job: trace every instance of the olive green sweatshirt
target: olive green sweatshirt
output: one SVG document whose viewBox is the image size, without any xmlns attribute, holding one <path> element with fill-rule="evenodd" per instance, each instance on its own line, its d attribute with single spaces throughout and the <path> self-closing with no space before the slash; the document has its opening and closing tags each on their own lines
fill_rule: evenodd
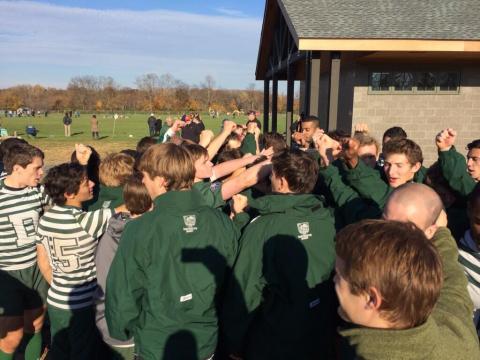
<svg viewBox="0 0 480 360">
<path fill-rule="evenodd" d="M 392 330 L 365 328 L 361 327 L 340 331 L 341 335 L 346 338 L 350 344 L 355 347 L 357 358 L 369 360 L 421 359 L 430 360 L 467 360 L 480 359 L 479 344 L 472 318 L 473 306 L 467 291 L 467 280 L 458 261 L 458 249 L 455 242 L 448 229 L 440 227 L 433 239 L 442 259 L 444 276 L 444 283 L 437 303 L 431 315 L 425 323 L 414 328 L 403 330 Z"/>
<path fill-rule="evenodd" d="M 223 311 L 223 335 L 228 353 L 241 353 L 248 359 L 300 359 L 318 355 L 315 351 L 321 348 L 320 342 L 331 343 L 327 338 L 330 314 L 335 314 L 335 308 L 332 309 L 329 294 L 333 294 L 333 288 L 328 289 L 328 280 L 333 269 L 335 258 L 334 241 L 335 231 L 333 218 L 329 210 L 324 207 L 322 201 L 314 195 L 279 194 L 266 196 L 252 201 L 249 205 L 259 211 L 260 215 L 247 226 L 240 240 L 240 250 L 225 297 Z"/>
<path fill-rule="evenodd" d="M 108 275 L 106 289 L 106 318 L 111 337 L 121 340 L 126 340 L 133 336 L 138 354 L 142 359 L 182 358 L 185 351 L 196 359 L 206 359 L 214 353 L 217 343 L 218 326 L 217 321 L 216 298 L 224 286 L 225 280 L 237 255 L 239 233 L 230 219 L 221 212 L 205 205 L 201 196 L 197 191 L 171 191 L 154 199 L 154 210 L 128 223 L 122 235 L 118 250 L 113 261 Z"/>
</svg>

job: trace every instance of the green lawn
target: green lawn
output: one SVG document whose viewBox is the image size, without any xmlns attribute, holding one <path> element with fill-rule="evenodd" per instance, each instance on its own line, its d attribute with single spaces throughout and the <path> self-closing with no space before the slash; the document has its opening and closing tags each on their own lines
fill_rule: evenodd
<svg viewBox="0 0 480 360">
<path fill-rule="evenodd" d="M 29 142 L 45 151 L 46 161 L 49 165 L 64 161 L 68 161 L 69 155 L 75 143 L 84 143 L 95 147 L 101 155 L 127 148 L 135 148 L 136 143 L 143 137 L 148 135 L 148 129 L 147 120 L 149 113 L 126 114 L 124 118 L 120 118 L 116 121 L 114 133 L 114 120 L 112 114 L 98 114 L 100 140 L 92 140 L 89 121 L 91 113 L 83 114 L 78 118 L 74 117 L 71 128 L 72 137 L 64 137 L 63 114 L 59 113 L 52 113 L 45 117 L 22 117 L 10 118 L 0 117 L 0 124 L 8 130 L 9 135 L 13 135 L 15 130 L 18 136 L 26 138 Z M 206 128 L 218 133 L 223 117 L 213 119 L 203 113 L 202 118 L 205 124 Z M 39 132 L 36 138 L 27 138 L 25 134 L 25 127 L 32 123 Z M 285 131 L 285 117 L 279 115 L 279 132 Z M 246 124 L 246 116 L 230 118 L 240 124 Z M 167 114 L 157 114 L 154 114 L 164 120 Z M 179 117 L 181 114 L 170 114 L 174 117 Z"/>
</svg>

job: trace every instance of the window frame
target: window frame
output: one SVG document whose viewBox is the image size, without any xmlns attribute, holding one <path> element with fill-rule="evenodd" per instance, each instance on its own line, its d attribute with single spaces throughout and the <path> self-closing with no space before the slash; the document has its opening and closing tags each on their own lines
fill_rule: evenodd
<svg viewBox="0 0 480 360">
<path fill-rule="evenodd" d="M 413 70 L 409 68 L 392 70 L 380 68 L 375 68 L 373 69 L 369 69 L 368 74 L 368 94 L 375 95 L 456 95 L 460 94 L 460 90 L 462 81 L 462 72 L 457 69 L 436 69 L 432 70 L 428 69 L 417 69 Z M 392 78 L 393 74 L 399 72 L 409 72 L 414 74 L 414 85 L 411 90 L 395 90 Z M 457 73 L 457 90 L 440 90 L 440 87 L 437 82 L 437 73 Z M 425 72 L 430 72 L 435 74 L 435 90 L 418 90 L 417 84 L 418 74 Z M 388 90 L 374 90 L 372 87 L 372 73 L 389 73 L 390 77 L 389 81 L 390 85 Z"/>
</svg>

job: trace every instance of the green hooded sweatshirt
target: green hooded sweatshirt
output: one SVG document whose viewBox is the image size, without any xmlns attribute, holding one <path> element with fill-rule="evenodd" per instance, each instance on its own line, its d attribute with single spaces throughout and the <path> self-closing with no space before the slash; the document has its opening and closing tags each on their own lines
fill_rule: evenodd
<svg viewBox="0 0 480 360">
<path fill-rule="evenodd" d="M 441 170 L 444 177 L 447 181 L 450 187 L 464 197 L 468 196 L 473 190 L 476 184 L 475 180 L 468 174 L 466 162 L 462 154 L 456 151 L 455 147 L 453 146 L 447 151 L 439 151 L 439 159 L 438 159 Z"/>
<path fill-rule="evenodd" d="M 332 164 L 325 167 L 320 167 L 319 176 L 323 183 L 326 191 L 330 197 L 334 205 L 335 209 L 336 228 L 338 230 L 349 224 L 365 219 L 375 219 L 381 217 L 382 211 L 373 201 L 362 198 L 353 188 L 345 184 L 340 173 L 342 169 L 338 166 Z"/>
<path fill-rule="evenodd" d="M 217 186 L 212 186 L 212 182 L 208 180 L 202 180 L 204 181 L 195 182 L 192 187 L 193 191 L 198 191 L 201 195 L 205 204 L 205 205 L 218 209 L 223 207 L 227 203 L 223 199 L 221 189 L 221 184 L 214 184 Z"/>
<path fill-rule="evenodd" d="M 253 155 L 257 154 L 256 153 L 256 142 L 254 134 L 251 133 L 247 133 L 243 141 L 240 149 L 243 154 L 245 154 L 249 153 Z"/>
<path fill-rule="evenodd" d="M 110 187 L 100 184 L 99 194 L 97 200 L 92 204 L 88 206 L 88 211 L 92 211 L 97 210 L 103 208 L 108 208 L 113 209 L 123 204 L 124 204 L 123 193 L 123 186 L 114 187 Z"/>
<path fill-rule="evenodd" d="M 330 315 L 336 311 L 331 305 L 333 291 L 328 280 L 334 267 L 335 258 L 334 241 L 335 232 L 334 223 L 331 213 L 315 195 L 307 194 L 282 194 L 266 196 L 252 201 L 249 205 L 259 211 L 260 215 L 247 226 L 241 238 L 239 255 L 234 266 L 233 275 L 225 294 L 222 320 L 225 345 L 227 352 L 244 354 L 246 359 L 303 359 L 318 355 L 317 349 L 326 352 L 320 343 L 332 344 L 326 333 L 330 325 Z"/>
<path fill-rule="evenodd" d="M 458 262 L 458 249 L 455 242 L 448 229 L 440 227 L 433 239 L 441 257 L 443 265 L 444 281 L 440 296 L 432 313 L 424 324 L 411 329 L 401 330 L 363 328 L 361 327 L 339 331 L 355 349 L 357 358 L 368 360 L 401 359 L 450 360 L 454 359 L 465 360 L 480 359 L 479 343 L 473 323 L 473 305 L 467 291 L 467 280 L 461 267 Z"/>
<path fill-rule="evenodd" d="M 227 276 L 237 256 L 239 232 L 228 217 L 216 210 L 204 205 L 202 198 L 197 191 L 170 191 L 154 199 L 154 210 L 128 223 L 122 235 L 119 247 L 108 274 L 106 289 L 106 318 L 110 334 L 114 339 L 125 340 L 134 337 L 137 353 L 143 359 L 184 358 L 207 359 L 216 350 L 218 327 L 216 301 L 217 294 L 222 290 Z"/>
</svg>

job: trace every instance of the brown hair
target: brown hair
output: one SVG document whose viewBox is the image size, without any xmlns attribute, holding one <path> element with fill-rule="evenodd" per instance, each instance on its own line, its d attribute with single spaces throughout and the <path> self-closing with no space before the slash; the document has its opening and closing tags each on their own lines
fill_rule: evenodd
<svg viewBox="0 0 480 360">
<path fill-rule="evenodd" d="M 266 149 L 273 147 L 274 153 L 276 153 L 286 149 L 287 148 L 287 144 L 284 138 L 281 134 L 274 132 L 268 132 L 264 134 L 262 140 L 263 144 L 263 148 Z"/>
<path fill-rule="evenodd" d="M 11 174 L 13 170 L 14 165 L 18 165 L 25 169 L 30 163 L 32 163 L 34 158 L 36 157 L 44 159 L 44 153 L 38 148 L 29 144 L 25 143 L 18 143 L 8 149 L 8 153 L 4 154 L 3 160 L 4 164 L 4 168 L 7 174 Z"/>
<path fill-rule="evenodd" d="M 375 287 L 380 293 L 383 300 L 380 309 L 384 318 L 402 328 L 412 328 L 425 322 L 432 311 L 439 296 L 442 285 L 443 275 L 441 259 L 433 243 L 426 238 L 424 233 L 411 223 L 381 220 L 365 220 L 348 226 L 338 233 L 336 237 L 336 255 L 343 260 L 345 265 L 341 276 L 348 282 L 352 294 L 357 295 L 368 292 L 370 287 Z"/>
<path fill-rule="evenodd" d="M 354 134 L 354 138 L 359 141 L 359 147 L 374 145 L 375 145 L 377 150 L 376 152 L 377 156 L 380 150 L 380 146 L 377 140 L 373 137 L 369 135 L 364 133 L 359 132 Z"/>
<path fill-rule="evenodd" d="M 138 168 L 140 172 L 145 172 L 153 179 L 156 177 L 163 177 L 167 182 L 166 190 L 178 190 L 191 188 L 195 175 L 195 168 L 193 159 L 184 147 L 176 145 L 172 143 L 165 143 L 151 146 L 142 156 Z"/>
<path fill-rule="evenodd" d="M 208 151 L 203 146 L 193 143 L 192 144 L 188 143 L 183 143 L 182 146 L 190 155 L 192 158 L 193 162 L 194 162 L 203 157 L 209 157 Z"/>
<path fill-rule="evenodd" d="M 141 155 L 142 154 L 151 146 L 156 144 L 157 142 L 154 138 L 150 137 L 146 136 L 148 137 L 144 137 L 138 141 L 136 148 L 137 153 Z"/>
<path fill-rule="evenodd" d="M 291 151 L 285 150 L 273 156 L 272 161 L 272 165 L 275 176 L 285 178 L 291 191 L 295 193 L 308 193 L 312 191 L 316 183 L 319 169 L 318 164 L 311 156 L 304 152 L 299 150 L 293 150 Z"/>
<path fill-rule="evenodd" d="M 410 164 L 414 165 L 418 162 L 423 164 L 423 155 L 420 146 L 413 141 L 409 139 L 392 139 L 386 143 L 383 147 L 383 153 L 385 158 L 390 154 L 404 154 L 407 158 Z"/>
<path fill-rule="evenodd" d="M 151 208 L 152 204 L 152 200 L 145 186 L 142 182 L 141 174 L 135 174 L 128 178 L 126 182 L 123 190 L 123 194 L 125 205 L 129 212 L 133 215 L 140 215 L 146 212 Z"/>
<path fill-rule="evenodd" d="M 110 154 L 101 161 L 99 168 L 99 175 L 100 181 L 103 185 L 111 187 L 115 187 L 124 185 L 129 177 L 133 174 L 134 169 L 135 159 L 131 156 L 124 153 L 113 153 L 115 154 Z"/>
<path fill-rule="evenodd" d="M 242 158 L 242 153 L 240 149 L 234 149 L 230 150 L 224 151 L 218 154 L 217 159 L 217 164 L 219 164 L 228 161 Z"/>
</svg>

